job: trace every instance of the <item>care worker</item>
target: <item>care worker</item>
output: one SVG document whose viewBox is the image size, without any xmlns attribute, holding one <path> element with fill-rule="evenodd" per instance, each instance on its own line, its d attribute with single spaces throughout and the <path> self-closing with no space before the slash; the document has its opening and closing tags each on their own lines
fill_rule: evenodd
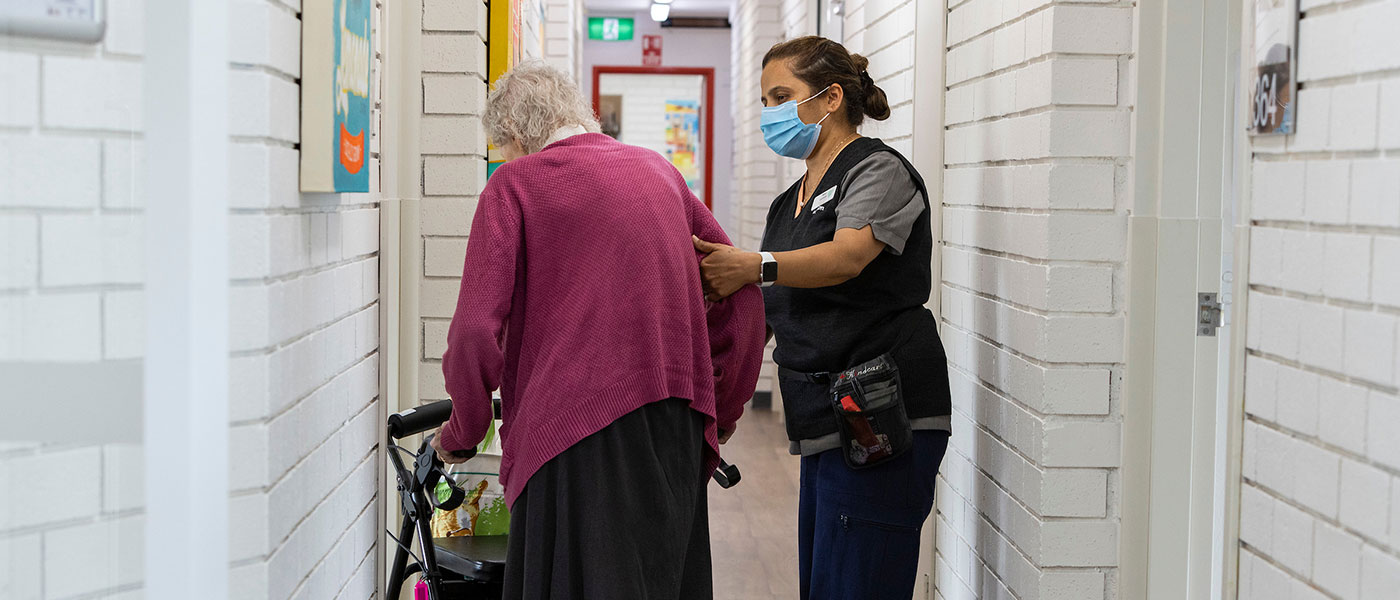
<svg viewBox="0 0 1400 600">
<path fill-rule="evenodd" d="M 915 582 L 921 527 L 933 506 L 935 479 L 950 436 L 950 401 L 945 358 L 933 314 L 923 306 L 930 297 L 932 237 L 928 194 L 921 177 L 902 155 L 882 142 L 856 133 L 866 116 L 883 121 L 891 114 L 885 95 L 866 72 L 868 60 L 823 37 L 804 37 L 774 45 L 763 58 L 761 128 L 769 148 L 783 156 L 806 161 L 807 173 L 773 201 L 767 217 L 761 252 L 747 252 L 698 238 L 696 248 L 708 254 L 701 267 L 708 298 L 716 301 L 756 282 L 764 287 L 767 325 L 777 340 L 775 353 L 791 451 L 802 456 L 799 513 L 799 558 L 801 598 L 813 600 L 911 598 Z"/>
</svg>

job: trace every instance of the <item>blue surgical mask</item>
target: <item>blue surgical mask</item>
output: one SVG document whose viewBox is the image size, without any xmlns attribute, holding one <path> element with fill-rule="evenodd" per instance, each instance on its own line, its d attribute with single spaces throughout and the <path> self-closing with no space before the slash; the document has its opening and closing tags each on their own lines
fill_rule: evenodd
<svg viewBox="0 0 1400 600">
<path fill-rule="evenodd" d="M 764 107 L 762 111 L 760 127 L 768 146 L 779 155 L 796 159 L 806 159 L 811 153 L 820 135 L 821 124 L 830 113 L 814 124 L 808 124 L 802 121 L 798 114 L 798 106 L 824 94 L 830 87 L 826 88 L 809 98 L 800 102 L 793 100 L 781 104 L 775 107 Z"/>
</svg>

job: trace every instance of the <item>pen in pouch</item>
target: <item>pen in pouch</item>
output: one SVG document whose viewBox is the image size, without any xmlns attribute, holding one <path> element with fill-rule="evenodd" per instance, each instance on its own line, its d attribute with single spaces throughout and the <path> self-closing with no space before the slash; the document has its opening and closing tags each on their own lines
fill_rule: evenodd
<svg viewBox="0 0 1400 600">
<path fill-rule="evenodd" d="M 859 446 L 860 453 L 865 459 L 857 462 L 863 463 L 882 458 L 889 454 L 888 450 L 877 434 L 873 431 L 867 418 L 862 414 L 849 414 L 863 412 L 851 395 L 846 395 L 840 399 L 841 406 L 848 413 L 845 417 L 852 430 L 855 444 Z"/>
</svg>

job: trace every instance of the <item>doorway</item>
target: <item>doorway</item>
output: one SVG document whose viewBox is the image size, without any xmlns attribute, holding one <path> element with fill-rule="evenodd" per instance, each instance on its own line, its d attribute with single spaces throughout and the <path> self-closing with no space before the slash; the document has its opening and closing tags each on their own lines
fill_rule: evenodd
<svg viewBox="0 0 1400 600">
<path fill-rule="evenodd" d="M 1120 540 L 1121 596 L 1148 599 L 1226 597 L 1230 572 L 1229 532 L 1238 516 L 1229 507 L 1231 465 L 1239 465 L 1236 413 L 1241 332 L 1232 286 L 1237 244 L 1235 225 L 1240 192 L 1239 169 L 1242 127 L 1238 62 L 1243 14 L 1238 3 L 1181 5 L 1147 1 L 1138 13 L 1138 80 L 1136 88 L 1133 209 L 1129 272 L 1128 368 L 1125 381 L 1122 528 Z"/>
<path fill-rule="evenodd" d="M 713 176 L 714 68 L 594 66 L 592 75 L 593 105 L 605 133 L 625 143 L 653 150 L 667 157 L 682 175 L 693 193 L 713 210 Z"/>
</svg>

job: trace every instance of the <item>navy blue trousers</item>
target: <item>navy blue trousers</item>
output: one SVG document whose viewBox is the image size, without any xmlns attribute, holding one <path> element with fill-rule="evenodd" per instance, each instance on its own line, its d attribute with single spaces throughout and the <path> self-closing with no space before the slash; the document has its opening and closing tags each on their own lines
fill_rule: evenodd
<svg viewBox="0 0 1400 600">
<path fill-rule="evenodd" d="M 949 433 L 940 431 L 915 431 L 914 448 L 897 458 L 871 469 L 853 470 L 846 465 L 839 449 L 802 457 L 799 509 L 799 561 L 802 600 L 908 600 L 912 595 L 916 578 L 921 527 L 933 508 L 936 475 L 948 444 Z"/>
</svg>

